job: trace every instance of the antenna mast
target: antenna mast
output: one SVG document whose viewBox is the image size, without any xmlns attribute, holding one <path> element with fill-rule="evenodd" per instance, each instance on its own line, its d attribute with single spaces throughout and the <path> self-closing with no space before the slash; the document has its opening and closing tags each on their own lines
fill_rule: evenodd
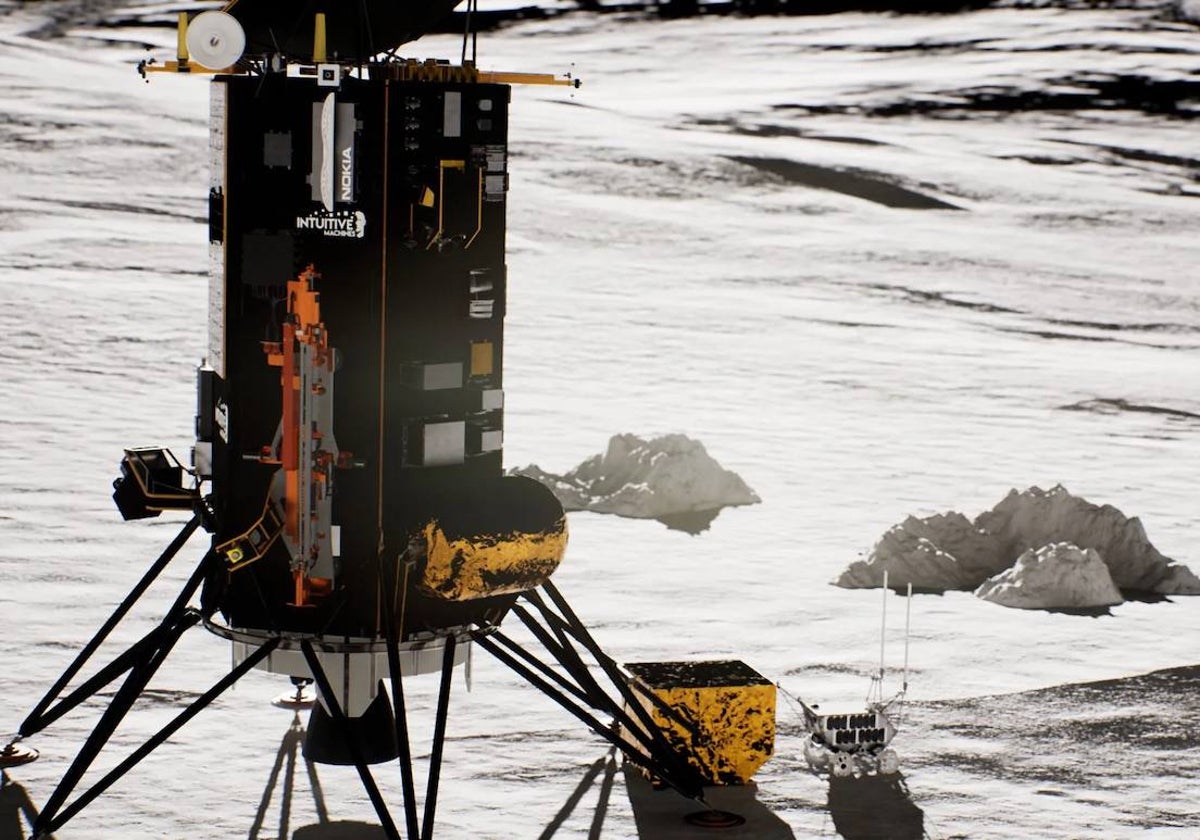
<svg viewBox="0 0 1200 840">
<path fill-rule="evenodd" d="M 908 664 L 909 660 L 909 638 L 911 614 L 912 592 L 912 584 L 910 581 L 907 586 L 906 599 L 906 615 L 904 645 L 904 662 L 901 694 L 906 693 L 907 687 Z"/>
<path fill-rule="evenodd" d="M 872 675 L 870 687 L 865 701 L 868 705 L 874 703 L 882 704 L 884 699 L 883 684 L 885 669 L 885 651 L 886 615 L 888 584 L 888 573 L 885 569 L 883 581 L 883 598 L 881 622 L 880 647 L 880 661 L 878 671 Z"/>
<path fill-rule="evenodd" d="M 880 700 L 882 700 L 883 694 L 883 684 L 885 669 L 885 649 L 886 621 L 888 586 L 888 573 L 885 569 L 883 584 L 883 599 L 881 615 L 880 658 L 880 663 L 878 675 Z"/>
</svg>

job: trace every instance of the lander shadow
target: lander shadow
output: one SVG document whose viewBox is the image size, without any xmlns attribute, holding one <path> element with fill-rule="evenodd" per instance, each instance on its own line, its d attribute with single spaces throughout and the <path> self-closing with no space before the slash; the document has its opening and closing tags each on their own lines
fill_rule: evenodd
<svg viewBox="0 0 1200 840">
<path fill-rule="evenodd" d="M 38 816 L 38 811 L 25 788 L 14 780 L 4 771 L 0 769 L 0 840 L 26 840 L 33 835 L 32 827 Z M 53 840 L 52 834 L 45 840 Z"/>
<path fill-rule="evenodd" d="M 290 838 L 294 840 L 378 840 L 388 837 L 381 826 L 362 822 L 330 819 L 315 764 L 302 753 L 307 732 L 301 720 L 300 713 L 296 712 L 282 739 L 248 835 L 248 840 L 268 840 L 272 838 Z M 317 817 L 317 823 L 299 827 L 292 833 L 292 808 L 298 794 L 303 794 L 297 782 L 297 770 L 301 761 Z M 272 802 L 278 802 L 278 810 L 272 819 Z M 9 840 L 6 836 L 0 834 L 0 840 Z"/>
<path fill-rule="evenodd" d="M 587 840 L 600 840 L 609 813 L 612 793 L 619 770 L 622 775 L 625 789 L 634 816 L 638 840 L 696 840 L 701 837 L 716 840 L 794 840 L 795 836 L 790 827 L 756 798 L 757 785 L 705 786 L 704 797 L 710 810 L 668 788 L 655 785 L 629 761 L 619 766 L 615 750 L 611 750 L 587 768 L 575 789 L 539 836 L 537 840 L 553 840 L 593 787 L 598 788 Z"/>
</svg>

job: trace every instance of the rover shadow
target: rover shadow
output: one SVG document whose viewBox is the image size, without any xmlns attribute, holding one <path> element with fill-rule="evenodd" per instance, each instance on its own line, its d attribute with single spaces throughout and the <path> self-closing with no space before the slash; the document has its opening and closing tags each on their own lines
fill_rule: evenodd
<svg viewBox="0 0 1200 840">
<path fill-rule="evenodd" d="M 25 840 L 32 835 L 32 827 L 39 813 L 24 787 L 13 780 L 4 771 L 0 769 L 0 840 Z M 53 840 L 52 834 L 46 840 Z"/>
<path fill-rule="evenodd" d="M 923 811 L 913 802 L 902 774 L 897 774 L 842 778 L 831 777 L 829 781 L 828 808 L 835 828 L 844 840 L 922 840 L 925 836 Z"/>
</svg>

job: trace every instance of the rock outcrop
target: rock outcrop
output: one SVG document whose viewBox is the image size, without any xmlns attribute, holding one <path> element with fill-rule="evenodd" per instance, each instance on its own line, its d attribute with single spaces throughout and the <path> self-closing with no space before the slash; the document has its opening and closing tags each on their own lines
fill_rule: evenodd
<svg viewBox="0 0 1200 840">
<path fill-rule="evenodd" d="M 1161 554 L 1149 541 L 1141 522 L 1110 505 L 1095 505 L 1057 485 L 1048 491 L 1034 486 L 1022 492 L 1013 490 L 991 510 L 982 513 L 972 522 L 961 513 L 951 512 L 919 519 L 912 516 L 885 532 L 865 559 L 854 561 L 833 583 L 848 588 L 881 587 L 885 569 L 892 587 L 911 583 L 916 590 L 974 590 L 1032 552 L 1032 557 L 1057 543 L 1068 543 L 1080 550 L 1091 550 L 1106 567 L 1110 581 L 1117 589 L 1168 595 L 1200 595 L 1200 579 L 1187 567 Z M 1061 568 L 1066 576 L 1083 567 L 1063 560 L 1047 568 Z M 1015 586 L 1015 580 L 1004 579 L 999 585 Z M 1053 607 L 1073 608 L 1068 602 Z"/>
<path fill-rule="evenodd" d="M 1036 550 L 1031 548 L 1022 553 L 1014 565 L 984 582 L 973 593 L 978 597 L 1004 606 L 1022 609 L 1090 609 L 1108 607 L 1122 603 L 1124 599 L 1109 573 L 1108 567 L 1094 548 L 1083 548 L 1064 542 L 1046 545 Z"/>
<path fill-rule="evenodd" d="M 1081 548 L 1095 549 L 1107 565 L 1115 583 L 1120 588 L 1167 594 L 1200 594 L 1200 586 L 1190 587 L 1186 575 L 1180 576 L 1186 569 L 1160 553 L 1149 541 L 1139 518 L 1129 517 L 1111 505 L 1096 505 L 1071 494 L 1059 484 L 1046 492 L 1035 486 L 1021 493 L 1013 490 L 991 510 L 976 518 L 975 525 L 999 540 L 1002 554 L 1015 558 L 1027 550 L 1058 542 L 1069 542 Z"/>
<path fill-rule="evenodd" d="M 548 486 L 567 510 L 586 510 L 628 517 L 660 519 L 668 524 L 691 521 L 687 515 L 698 514 L 707 523 L 721 508 L 759 503 L 760 499 L 737 474 L 722 467 L 707 452 L 701 443 L 681 434 L 672 434 L 646 440 L 631 433 L 612 436 L 605 454 L 592 456 L 562 476 L 547 472 L 535 465 L 514 469 L 513 473 L 535 478 Z"/>
<path fill-rule="evenodd" d="M 962 513 L 950 512 L 923 518 L 909 517 L 886 532 L 875 545 L 866 559 L 853 562 L 834 583 L 849 588 L 875 588 L 883 585 L 883 572 L 888 572 L 890 586 L 903 587 L 910 583 L 918 590 L 972 589 L 1010 564 L 999 554 L 997 542 L 989 535 L 979 530 Z"/>
</svg>

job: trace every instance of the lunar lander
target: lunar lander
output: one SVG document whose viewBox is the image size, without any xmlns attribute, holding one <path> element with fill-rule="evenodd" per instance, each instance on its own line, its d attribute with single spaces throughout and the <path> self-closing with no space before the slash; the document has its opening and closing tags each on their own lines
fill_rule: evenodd
<svg viewBox="0 0 1200 840">
<path fill-rule="evenodd" d="M 39 838 L 59 829 L 254 667 L 315 685 L 318 694 L 302 748 L 308 760 L 355 766 L 388 837 L 427 840 L 433 832 L 453 670 L 477 647 L 493 655 L 661 783 L 702 802 L 704 785 L 742 782 L 770 756 L 774 735 L 774 687 L 739 663 L 648 663 L 629 671 L 605 654 L 549 578 L 566 553 L 567 525 L 561 505 L 544 485 L 502 472 L 508 102 L 513 84 L 578 85 L 570 77 L 484 72 L 465 56 L 459 64 L 398 58 L 398 50 L 452 10 L 459 0 L 412 3 L 234 0 L 221 11 L 181 17 L 177 55 L 171 62 L 142 64 L 141 72 L 203 75 L 211 79 L 208 350 L 197 377 L 196 443 L 188 466 L 163 448 L 128 449 L 113 496 L 126 520 L 184 511 L 189 521 L 19 727 L 20 737 L 0 757 L 8 768 L 36 757 L 24 742 L 115 682 L 117 689 L 36 820 Z M 81 794 L 75 790 L 183 633 L 197 625 L 230 642 L 236 666 L 162 729 Z M 136 643 L 82 680 L 77 680 L 109 634 L 197 531 L 207 532 L 210 546 L 160 623 Z M 403 681 L 425 673 L 441 676 L 423 812 L 418 813 Z M 375 783 L 370 766 L 399 761 L 405 810 L 398 826 Z M 511 615 L 541 647 L 523 645 L 500 629 Z M 737 720 L 708 712 L 736 698 Z"/>
</svg>

